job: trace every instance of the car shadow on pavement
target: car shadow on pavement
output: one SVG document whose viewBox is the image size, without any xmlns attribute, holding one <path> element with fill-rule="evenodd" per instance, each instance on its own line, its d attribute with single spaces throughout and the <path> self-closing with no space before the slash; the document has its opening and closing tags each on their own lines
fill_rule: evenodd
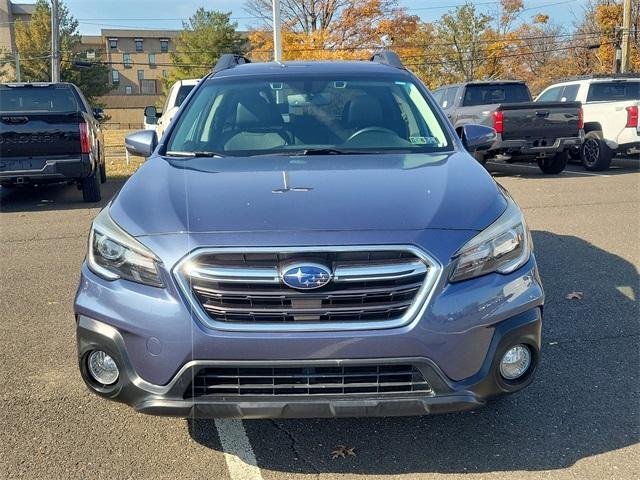
<svg viewBox="0 0 640 480">
<path fill-rule="evenodd" d="M 520 393 L 494 401 L 482 409 L 454 414 L 418 417 L 296 420 L 250 420 L 243 423 L 260 467 L 271 471 L 309 474 L 334 473 L 389 475 L 429 473 L 483 473 L 518 470 L 532 471 L 564 469 L 585 458 L 633 445 L 640 439 L 638 395 L 640 383 L 637 352 L 639 324 L 638 272 L 632 264 L 579 238 L 534 231 L 534 243 L 547 296 L 543 333 L 542 363 L 533 384 Z M 195 441 L 212 449 L 221 450 L 214 422 L 210 420 L 188 420 L 189 433 Z M 338 444 L 354 448 L 355 456 L 332 459 L 331 452 Z M 566 299 L 571 292 L 582 292 L 582 299 Z"/>
<path fill-rule="evenodd" d="M 122 177 L 109 178 L 107 182 L 101 185 L 102 201 L 94 203 L 83 202 L 82 192 L 73 185 L 61 184 L 52 184 L 26 188 L 22 187 L 10 188 L 0 187 L 0 212 L 30 212 L 52 210 L 66 210 L 96 208 L 103 208 L 120 189 L 127 179 Z"/>
<path fill-rule="evenodd" d="M 569 177 L 573 178 L 580 177 L 586 178 L 594 176 L 616 176 L 640 172 L 640 158 L 636 159 L 630 158 L 613 159 L 610 169 L 596 172 L 588 171 L 579 163 L 569 163 L 566 168 L 561 174 L 553 175 L 547 175 L 540 171 L 536 162 L 525 162 L 507 163 L 503 161 L 496 161 L 492 160 L 487 163 L 487 170 L 495 177 L 511 177 L 530 178 L 561 179 Z"/>
</svg>

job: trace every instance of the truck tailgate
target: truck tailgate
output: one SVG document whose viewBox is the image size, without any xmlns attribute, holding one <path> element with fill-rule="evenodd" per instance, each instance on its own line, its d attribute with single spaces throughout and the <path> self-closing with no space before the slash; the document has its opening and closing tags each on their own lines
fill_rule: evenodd
<svg viewBox="0 0 640 480">
<path fill-rule="evenodd" d="M 580 102 L 531 102 L 515 104 L 502 104 L 497 109 L 503 113 L 504 130 L 502 136 L 503 140 L 516 139 L 546 140 L 546 143 L 553 142 L 558 138 L 579 137 L 579 110 L 581 106 Z"/>
<path fill-rule="evenodd" d="M 8 160 L 29 159 L 36 159 L 40 157 L 73 156 L 79 156 L 81 152 L 80 131 L 79 123 L 83 121 L 81 114 L 77 112 L 68 113 L 36 112 L 21 113 L 7 112 L 0 112 L 0 158 L 4 164 Z"/>
</svg>

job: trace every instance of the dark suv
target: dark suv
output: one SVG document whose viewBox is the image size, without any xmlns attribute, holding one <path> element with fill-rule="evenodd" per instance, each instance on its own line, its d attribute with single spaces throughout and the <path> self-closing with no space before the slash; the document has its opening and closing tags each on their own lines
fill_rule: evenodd
<svg viewBox="0 0 640 480">
<path fill-rule="evenodd" d="M 269 417 L 412 415 L 475 408 L 497 395 L 518 391 L 530 383 L 539 359 L 543 296 L 528 228 L 517 204 L 466 151 L 489 146 L 496 138 L 491 127 L 465 125 L 462 143 L 422 83 L 388 51 L 369 62 L 321 62 L 249 63 L 243 57 L 227 56 L 193 90 L 158 143 L 153 131 L 138 132 L 126 138 L 129 152 L 149 158 L 94 221 L 75 303 L 79 366 L 87 386 L 100 396 L 128 403 L 141 412 L 182 416 Z"/>
</svg>

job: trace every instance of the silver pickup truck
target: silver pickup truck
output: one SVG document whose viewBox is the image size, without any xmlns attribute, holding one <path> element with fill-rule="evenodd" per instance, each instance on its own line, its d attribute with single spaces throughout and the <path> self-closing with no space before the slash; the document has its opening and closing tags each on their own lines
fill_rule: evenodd
<svg viewBox="0 0 640 480">
<path fill-rule="evenodd" d="M 563 171 L 568 161 L 568 149 L 573 146 L 580 146 L 584 138 L 582 110 L 580 102 L 543 102 L 533 103 L 529 89 L 523 81 L 479 81 L 441 87 L 432 93 L 457 131 L 467 124 L 481 124 L 493 127 L 497 133 L 497 140 L 487 152 L 478 152 L 474 155 L 483 165 L 490 157 L 511 162 L 527 159 L 535 158 L 541 170 L 547 174 L 557 174 Z"/>
</svg>

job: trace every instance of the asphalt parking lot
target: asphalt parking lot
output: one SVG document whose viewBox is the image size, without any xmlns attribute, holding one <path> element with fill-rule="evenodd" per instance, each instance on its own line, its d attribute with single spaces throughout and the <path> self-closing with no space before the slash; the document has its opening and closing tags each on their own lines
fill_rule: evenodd
<svg viewBox="0 0 640 480">
<path fill-rule="evenodd" d="M 99 208 L 88 208 L 74 187 L 54 186 L 33 190 L 0 191 L 0 335 L 0 393 L 0 478 L 64 479 L 68 478 L 205 479 L 393 478 L 424 479 L 446 478 L 485 479 L 636 479 L 640 466 L 640 364 L 639 360 L 640 172 L 638 159 L 615 160 L 615 168 L 603 173 L 590 173 L 575 165 L 559 176 L 543 176 L 534 165 L 489 165 L 497 180 L 510 190 L 524 210 L 531 229 L 547 297 L 542 364 L 534 384 L 525 391 L 473 412 L 429 417 L 311 420 L 204 421 L 143 416 L 122 405 L 102 400 L 85 389 L 77 370 L 72 305 L 89 226 Z M 353 448 L 354 455 L 332 459 L 331 453 L 338 444 Z M 108 199 L 122 184 L 113 180 L 105 185 Z M 571 292 L 582 292 L 581 299 L 566 299 Z"/>
</svg>

